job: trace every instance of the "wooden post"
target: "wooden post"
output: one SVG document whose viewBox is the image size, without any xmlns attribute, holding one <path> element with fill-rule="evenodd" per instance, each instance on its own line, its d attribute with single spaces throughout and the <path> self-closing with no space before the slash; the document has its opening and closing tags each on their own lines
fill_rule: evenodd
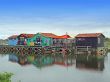
<svg viewBox="0 0 110 82">
<path fill-rule="evenodd" d="M 87 46 L 87 47 L 87 52 L 89 49 L 88 50 L 89 46 Z"/>
</svg>

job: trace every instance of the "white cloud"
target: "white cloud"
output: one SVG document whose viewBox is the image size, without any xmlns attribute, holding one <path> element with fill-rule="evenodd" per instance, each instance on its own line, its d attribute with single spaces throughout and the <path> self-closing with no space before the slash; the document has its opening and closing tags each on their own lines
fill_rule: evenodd
<svg viewBox="0 0 110 82">
<path fill-rule="evenodd" d="M 57 17 L 53 19 L 54 18 L 41 18 L 37 17 L 39 18 L 25 18 L 27 19 L 17 18 L 5 18 L 4 21 L 1 21 L 0 28 L 0 38 L 5 38 L 11 35 L 15 34 L 26 33 L 30 33 L 45 32 L 51 32 L 56 34 L 59 35 L 66 34 L 64 33 L 68 32 L 68 34 L 72 34 L 72 35 L 80 33 L 86 33 L 101 32 L 105 34 L 105 35 L 109 37 L 110 27 L 109 29 L 110 25 L 109 21 L 107 22 L 96 21 L 90 20 L 87 21 L 87 20 L 78 19 L 74 18 L 76 19 L 72 18 L 57 18 Z M 7 19 L 7 21 L 5 20 Z M 13 20 L 15 19 L 15 21 Z"/>
</svg>

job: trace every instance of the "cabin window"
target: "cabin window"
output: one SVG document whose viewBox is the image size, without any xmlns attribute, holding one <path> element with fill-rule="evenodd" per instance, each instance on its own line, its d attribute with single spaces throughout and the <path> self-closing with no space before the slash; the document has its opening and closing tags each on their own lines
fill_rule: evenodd
<svg viewBox="0 0 110 82">
<path fill-rule="evenodd" d="M 54 40 L 53 38 L 53 44 L 57 43 L 56 42 L 55 38 Z"/>
<path fill-rule="evenodd" d="M 41 42 L 41 37 L 39 35 L 36 39 L 37 42 Z"/>
<path fill-rule="evenodd" d="M 86 39 L 84 38 L 78 38 L 78 41 L 84 41 Z"/>
<path fill-rule="evenodd" d="M 24 41 L 24 37 L 20 37 L 20 40 L 23 41 Z"/>
<path fill-rule="evenodd" d="M 98 44 L 102 43 L 101 42 L 100 38 L 98 38 Z"/>
<path fill-rule="evenodd" d="M 46 43 L 48 43 L 48 40 L 45 40 Z"/>
<path fill-rule="evenodd" d="M 16 40 L 16 38 L 13 39 Z"/>
<path fill-rule="evenodd" d="M 31 39 L 28 39 L 28 41 L 31 41 Z"/>
<path fill-rule="evenodd" d="M 26 38 L 25 41 L 27 41 Z"/>
</svg>

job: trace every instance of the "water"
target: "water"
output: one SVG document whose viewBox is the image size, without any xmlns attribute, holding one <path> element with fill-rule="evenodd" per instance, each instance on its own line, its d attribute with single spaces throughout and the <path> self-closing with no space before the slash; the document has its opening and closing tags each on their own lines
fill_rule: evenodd
<svg viewBox="0 0 110 82">
<path fill-rule="evenodd" d="M 12 78 L 12 82 L 20 82 L 18 81 L 25 82 L 110 82 L 110 53 L 108 53 L 108 54 L 104 59 L 102 58 L 98 60 L 94 57 L 90 58 L 82 57 L 77 57 L 77 59 L 73 56 L 65 56 L 60 54 L 60 55 L 36 56 L 30 55 L 32 56 L 18 56 L 14 54 L 1 54 L 0 57 L 0 72 L 10 72 L 14 73 L 14 76 Z"/>
</svg>

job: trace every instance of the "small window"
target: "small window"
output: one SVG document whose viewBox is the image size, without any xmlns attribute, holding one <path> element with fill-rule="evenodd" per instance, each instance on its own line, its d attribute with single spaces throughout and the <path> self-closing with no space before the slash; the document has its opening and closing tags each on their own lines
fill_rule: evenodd
<svg viewBox="0 0 110 82">
<path fill-rule="evenodd" d="M 101 42 L 100 38 L 98 38 L 98 44 L 102 43 Z"/>
<path fill-rule="evenodd" d="M 84 38 L 78 38 L 78 41 L 84 41 L 86 39 Z"/>
</svg>

